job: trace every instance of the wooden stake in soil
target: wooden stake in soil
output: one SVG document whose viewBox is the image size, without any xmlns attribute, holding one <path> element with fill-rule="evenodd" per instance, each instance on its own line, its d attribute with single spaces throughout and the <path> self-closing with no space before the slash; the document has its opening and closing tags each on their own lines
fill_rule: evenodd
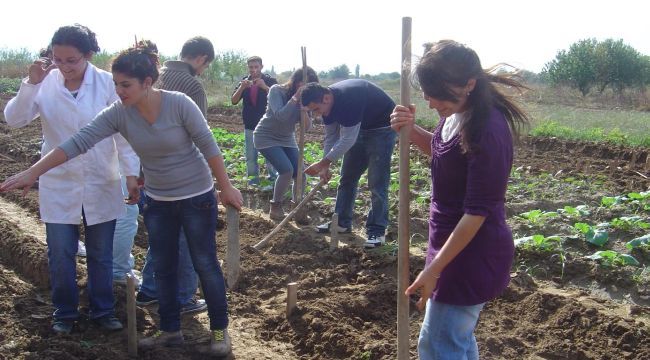
<svg viewBox="0 0 650 360">
<path fill-rule="evenodd" d="M 303 188 L 304 184 L 303 179 L 304 152 L 305 136 L 305 131 L 308 118 L 307 111 L 301 107 L 301 112 L 300 110 L 301 119 L 299 125 L 299 135 L 298 139 L 299 155 L 297 166 L 297 175 L 295 181 L 296 185 L 294 189 L 293 198 L 295 204 L 298 204 L 302 200 L 303 194 Z M 307 81 L 306 47 L 301 47 L 302 63 L 303 67 L 302 68 L 303 72 L 302 81 L 304 85 Z M 301 223 L 306 221 L 306 217 L 304 213 L 300 212 L 296 217 L 297 221 Z"/>
<path fill-rule="evenodd" d="M 398 219 L 398 277 L 397 306 L 397 360 L 409 360 L 409 298 L 404 294 L 409 284 L 409 225 L 410 219 L 409 210 L 410 206 L 409 171 L 409 151 L 411 126 L 405 126 L 400 129 L 399 136 L 399 196 Z M 408 17 L 402 17 L 402 42 L 401 87 L 401 105 L 408 107 L 411 103 L 409 78 L 411 70 L 411 35 L 412 19 Z"/>
<path fill-rule="evenodd" d="M 240 250 L 239 227 L 239 213 L 233 206 L 226 206 L 226 216 L 228 236 L 228 240 L 226 253 L 227 273 L 227 283 L 230 290 L 235 289 L 237 285 L 240 273 Z"/>
<path fill-rule="evenodd" d="M 127 283 L 126 289 L 127 301 L 127 320 L 128 342 L 128 353 L 129 357 L 137 357 L 137 343 L 136 308 L 135 279 L 132 275 L 127 273 L 126 277 Z"/>
<path fill-rule="evenodd" d="M 334 249 L 338 248 L 338 218 L 338 214 L 334 213 L 331 219 L 330 232 L 330 249 Z"/>
<path fill-rule="evenodd" d="M 296 308 L 297 302 L 297 284 L 296 282 L 292 282 L 287 285 L 287 300 L 286 313 L 286 317 L 289 318 L 291 314 L 294 310 Z"/>
<path fill-rule="evenodd" d="M 268 241 L 296 214 L 296 212 L 300 210 L 316 192 L 319 188 L 320 189 L 324 184 L 323 180 L 315 186 L 289 214 L 263 239 L 252 247 L 258 250 L 265 246 Z"/>
</svg>

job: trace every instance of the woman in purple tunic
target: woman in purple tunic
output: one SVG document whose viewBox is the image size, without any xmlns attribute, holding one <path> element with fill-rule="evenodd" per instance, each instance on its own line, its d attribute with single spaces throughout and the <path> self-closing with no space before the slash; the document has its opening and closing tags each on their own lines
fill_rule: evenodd
<svg viewBox="0 0 650 360">
<path fill-rule="evenodd" d="M 416 306 L 427 309 L 418 344 L 420 359 L 478 359 L 478 348 L 474 334 L 479 314 L 485 303 L 499 295 L 507 286 L 514 253 L 512 234 L 505 221 L 505 195 L 513 158 L 513 139 L 528 122 L 528 116 L 514 103 L 494 86 L 498 83 L 520 89 L 526 88 L 515 80 L 506 76 L 494 75 L 482 69 L 479 58 L 473 50 L 454 41 L 444 40 L 439 42 L 425 45 L 426 51 L 416 68 L 416 80 L 431 108 L 438 112 L 441 121 L 432 133 L 414 124 L 416 106 L 397 106 L 391 116 L 391 125 L 397 132 L 403 125 L 414 125 L 409 140 L 431 157 L 432 188 L 429 225 L 429 245 L 425 268 L 407 290 L 407 295 L 414 294 L 419 288 L 421 296 Z"/>
</svg>

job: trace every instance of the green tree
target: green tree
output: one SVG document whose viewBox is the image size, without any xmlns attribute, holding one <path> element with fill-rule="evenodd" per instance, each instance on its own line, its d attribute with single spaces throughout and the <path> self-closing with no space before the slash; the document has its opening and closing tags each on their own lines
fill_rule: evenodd
<svg viewBox="0 0 650 360">
<path fill-rule="evenodd" d="M 596 39 L 585 39 L 571 45 L 568 51 L 560 50 L 557 54 L 555 59 L 545 65 L 543 73 L 548 80 L 554 85 L 565 84 L 578 89 L 585 97 L 596 82 L 597 75 L 596 54 L 597 43 Z"/>
<path fill-rule="evenodd" d="M 248 57 L 243 51 L 228 50 L 228 51 L 217 53 L 210 67 L 206 72 L 206 77 L 212 82 L 224 78 L 228 79 L 234 83 L 235 79 L 247 73 L 247 65 L 246 60 Z"/>
<path fill-rule="evenodd" d="M 624 88 L 643 84 L 643 57 L 635 49 L 628 45 L 624 44 L 622 39 L 615 41 L 611 39 L 607 39 L 597 45 L 596 50 L 597 76 L 596 80 L 599 92 L 603 92 L 607 86 L 611 86 L 617 93 L 621 94 Z"/>
<path fill-rule="evenodd" d="M 334 79 L 348 79 L 350 76 L 350 71 L 349 67 L 345 64 L 343 64 L 329 70 L 328 73 L 328 77 Z"/>
</svg>

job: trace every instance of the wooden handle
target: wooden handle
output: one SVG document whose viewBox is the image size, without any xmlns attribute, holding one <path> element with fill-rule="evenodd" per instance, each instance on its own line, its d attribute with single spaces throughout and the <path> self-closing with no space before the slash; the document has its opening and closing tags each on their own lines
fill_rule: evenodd
<svg viewBox="0 0 650 360">
<path fill-rule="evenodd" d="M 253 246 L 255 249 L 259 249 L 266 245 L 267 242 L 294 216 L 296 212 L 302 208 L 303 206 L 316 192 L 319 189 L 325 184 L 323 180 L 316 185 L 288 215 L 262 240 Z"/>
<path fill-rule="evenodd" d="M 226 206 L 226 216 L 228 236 L 228 240 L 226 253 L 227 273 L 227 283 L 230 290 L 235 289 L 237 285 L 240 273 L 240 249 L 239 226 L 239 213 L 233 206 Z"/>
<path fill-rule="evenodd" d="M 127 302 L 127 321 L 128 343 L 128 355 L 133 358 L 137 357 L 138 349 L 137 329 L 136 322 L 137 322 L 136 315 L 136 310 L 135 279 L 131 274 L 127 274 L 126 277 L 127 284 L 126 288 Z"/>
</svg>

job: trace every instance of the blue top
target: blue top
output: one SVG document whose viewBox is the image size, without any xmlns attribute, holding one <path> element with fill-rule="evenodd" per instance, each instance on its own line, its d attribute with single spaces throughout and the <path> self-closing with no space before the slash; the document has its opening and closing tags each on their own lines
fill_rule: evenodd
<svg viewBox="0 0 650 360">
<path fill-rule="evenodd" d="M 511 232 L 505 221 L 505 195 L 513 160 L 513 145 L 509 126 L 503 114 L 493 108 L 477 143 L 477 150 L 465 155 L 461 149 L 459 133 L 447 142 L 443 142 L 441 132 L 446 120 L 442 118 L 433 134 L 431 167 L 432 177 L 432 187 L 429 226 L 429 245 L 427 259 L 427 264 L 436 256 L 461 218 L 465 213 L 473 215 L 486 216 L 485 221 L 475 236 L 469 243 L 447 266 L 442 272 L 433 299 L 444 303 L 467 306 L 485 302 L 499 295 L 507 286 L 514 253 L 514 245 Z"/>
<path fill-rule="evenodd" d="M 395 102 L 380 88 L 376 85 L 366 80 L 358 79 L 348 79 L 329 86 L 334 98 L 334 103 L 328 116 L 323 117 L 324 125 L 335 123 L 335 122 L 344 127 L 350 127 L 360 124 L 361 130 L 372 129 L 390 126 L 390 116 L 395 106 Z"/>
</svg>

